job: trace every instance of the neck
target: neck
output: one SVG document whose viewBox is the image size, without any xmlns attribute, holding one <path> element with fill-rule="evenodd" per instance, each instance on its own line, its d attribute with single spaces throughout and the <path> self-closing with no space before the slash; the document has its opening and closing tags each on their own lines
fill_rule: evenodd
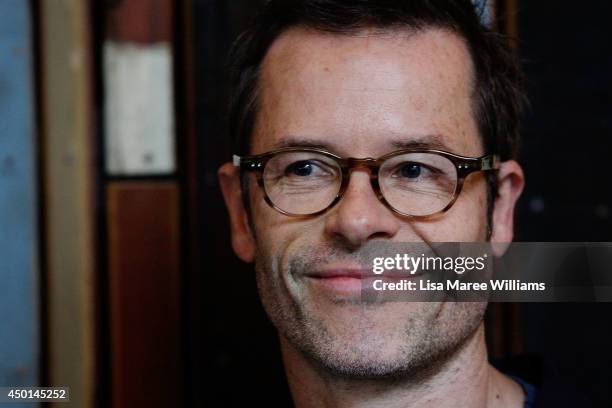
<svg viewBox="0 0 612 408">
<path fill-rule="evenodd" d="M 522 407 L 524 396 L 520 386 L 497 371 L 488 363 L 484 335 L 483 324 L 474 335 L 455 353 L 436 370 L 424 376 L 391 380 L 370 380 L 333 377 L 316 366 L 281 336 L 282 353 L 290 389 L 296 408 L 325 407 L 367 407 L 376 406 L 414 408 L 435 406 L 440 408 L 461 406 L 478 407 Z"/>
</svg>

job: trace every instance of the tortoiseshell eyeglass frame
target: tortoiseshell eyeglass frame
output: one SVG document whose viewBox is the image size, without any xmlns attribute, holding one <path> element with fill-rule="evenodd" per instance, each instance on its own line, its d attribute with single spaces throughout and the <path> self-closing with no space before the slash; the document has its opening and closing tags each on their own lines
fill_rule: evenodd
<svg viewBox="0 0 612 408">
<path fill-rule="evenodd" d="M 287 216 L 293 217 L 308 218 L 319 216 L 334 207 L 342 198 L 349 184 L 351 171 L 358 168 L 366 168 L 370 170 L 370 179 L 372 188 L 380 202 L 392 211 L 404 217 L 420 220 L 430 219 L 445 213 L 453 206 L 460 194 L 465 180 L 470 174 L 480 171 L 491 171 L 498 170 L 500 166 L 500 158 L 496 155 L 487 155 L 480 157 L 467 157 L 436 149 L 403 149 L 394 151 L 377 158 L 343 158 L 325 150 L 316 148 L 298 147 L 289 147 L 251 156 L 233 156 L 233 165 L 240 168 L 241 176 L 246 172 L 251 172 L 255 173 L 258 185 L 263 190 L 266 203 L 275 210 Z M 385 161 L 392 158 L 407 153 L 427 153 L 439 155 L 447 159 L 453 163 L 456 169 L 457 179 L 455 190 L 449 203 L 442 209 L 431 214 L 423 215 L 414 215 L 402 212 L 393 207 L 385 198 L 381 190 L 378 180 L 379 171 Z M 342 179 L 339 190 L 334 199 L 328 206 L 321 210 L 310 214 L 294 214 L 286 211 L 275 205 L 266 192 L 263 175 L 266 164 L 276 155 L 289 152 L 310 152 L 323 155 L 335 161 L 341 170 Z"/>
</svg>

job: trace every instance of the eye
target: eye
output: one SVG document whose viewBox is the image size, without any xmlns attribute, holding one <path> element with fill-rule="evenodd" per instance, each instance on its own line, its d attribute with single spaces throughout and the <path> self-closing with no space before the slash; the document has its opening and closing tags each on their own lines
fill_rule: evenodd
<svg viewBox="0 0 612 408">
<path fill-rule="evenodd" d="M 297 162 L 289 165 L 285 171 L 285 175 L 293 175 L 301 177 L 306 177 L 311 175 L 315 170 L 315 165 L 311 162 L 306 161 Z"/>
<path fill-rule="evenodd" d="M 402 177 L 413 179 L 420 177 L 424 170 L 423 166 L 417 163 L 407 163 L 400 168 L 400 173 Z"/>
</svg>

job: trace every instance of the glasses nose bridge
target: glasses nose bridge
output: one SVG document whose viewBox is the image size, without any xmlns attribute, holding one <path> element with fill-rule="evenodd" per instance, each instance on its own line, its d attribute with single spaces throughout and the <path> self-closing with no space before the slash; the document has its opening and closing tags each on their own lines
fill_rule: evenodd
<svg viewBox="0 0 612 408">
<path fill-rule="evenodd" d="M 343 179 L 342 194 L 346 191 L 350 183 L 351 175 L 355 170 L 362 169 L 369 170 L 369 175 L 371 186 L 376 197 L 380 200 L 382 200 L 382 194 L 378 180 L 378 173 L 380 165 L 378 160 L 370 157 L 365 158 L 347 158 L 345 162 Z"/>
<path fill-rule="evenodd" d="M 346 176 L 350 176 L 353 171 L 359 169 L 368 169 L 370 172 L 370 177 L 374 178 L 378 178 L 378 173 L 379 165 L 378 160 L 370 157 L 366 158 L 348 158 L 346 161 L 345 172 Z"/>
</svg>

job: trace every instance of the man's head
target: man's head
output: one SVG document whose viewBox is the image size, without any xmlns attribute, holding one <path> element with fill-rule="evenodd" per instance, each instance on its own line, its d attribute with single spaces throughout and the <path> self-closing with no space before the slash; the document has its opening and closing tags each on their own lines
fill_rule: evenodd
<svg viewBox="0 0 612 408">
<path fill-rule="evenodd" d="M 470 1 L 427 1 L 282 0 L 269 2 L 251 29 L 238 40 L 235 56 L 236 72 L 230 118 L 238 154 L 256 155 L 284 147 L 318 146 L 341 157 L 380 157 L 403 146 L 420 146 L 472 157 L 497 153 L 504 161 L 488 182 L 485 173 L 477 172 L 466 178 L 461 194 L 449 211 L 430 219 L 413 219 L 399 215 L 383 204 L 372 187 L 368 168 L 354 169 L 343 197 L 334 207 L 315 217 L 289 217 L 266 203 L 265 194 L 250 172 L 242 175 L 230 163 L 220 169 L 220 180 L 230 214 L 234 250 L 243 260 L 256 263 L 258 285 L 263 304 L 285 343 L 331 373 L 356 377 L 396 376 L 443 359 L 470 337 L 481 323 L 484 305 L 464 303 L 388 303 L 367 305 L 360 302 L 352 274 L 365 266 L 359 262 L 369 250 L 391 242 L 435 242 L 512 241 L 513 208 L 523 186 L 522 171 L 512 159 L 516 153 L 521 96 L 516 65 L 501 39 L 482 28 Z"/>
</svg>

